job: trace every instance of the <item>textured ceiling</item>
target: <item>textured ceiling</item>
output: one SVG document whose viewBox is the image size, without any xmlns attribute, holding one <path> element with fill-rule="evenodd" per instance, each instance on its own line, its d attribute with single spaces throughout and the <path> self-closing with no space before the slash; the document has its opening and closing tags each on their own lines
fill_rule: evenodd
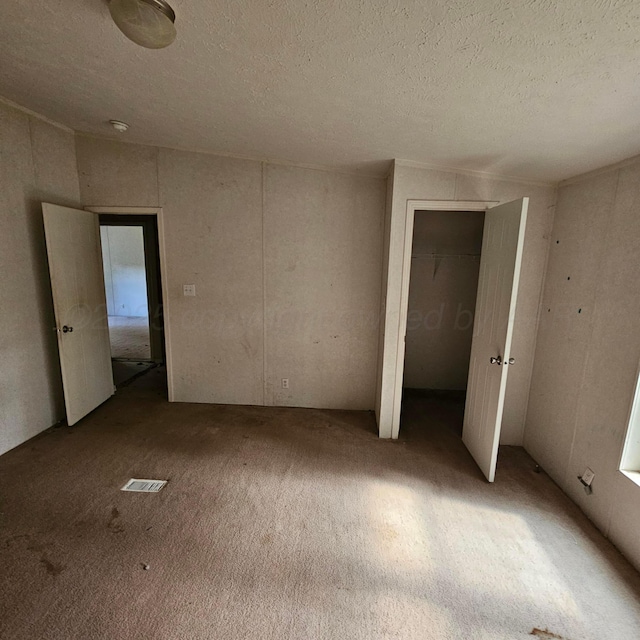
<svg viewBox="0 0 640 640">
<path fill-rule="evenodd" d="M 470 170 L 477 170 L 553 182 L 640 153 L 640 0 L 403 0 L 170 0 L 177 14 L 178 39 L 170 48 L 157 51 L 143 49 L 128 41 L 111 21 L 106 0 L 15 0 L 4 3 L 0 25 L 0 95 L 80 131 L 115 135 L 106 122 L 112 118 L 128 121 L 132 128 L 121 140 L 378 172 L 394 157 Z"/>
</svg>

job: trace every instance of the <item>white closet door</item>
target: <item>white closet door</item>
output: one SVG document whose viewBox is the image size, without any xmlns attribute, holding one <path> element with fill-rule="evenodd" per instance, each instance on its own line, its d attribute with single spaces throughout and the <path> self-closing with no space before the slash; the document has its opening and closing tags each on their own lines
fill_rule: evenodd
<svg viewBox="0 0 640 640">
<path fill-rule="evenodd" d="M 484 231 L 470 364 L 463 432 L 463 441 L 489 482 L 494 481 L 507 381 L 510 367 L 516 363 L 516 354 L 511 354 L 511 347 L 524 240 L 528 203 L 528 197 L 487 210 L 485 216 Z"/>
</svg>

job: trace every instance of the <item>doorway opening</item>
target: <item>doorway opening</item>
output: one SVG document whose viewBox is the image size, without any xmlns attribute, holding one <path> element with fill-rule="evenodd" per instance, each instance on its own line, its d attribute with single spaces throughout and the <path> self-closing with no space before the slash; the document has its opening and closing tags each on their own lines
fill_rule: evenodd
<svg viewBox="0 0 640 640">
<path fill-rule="evenodd" d="M 124 386 L 140 375 L 164 362 L 164 326 L 159 254 L 157 217 L 153 215 L 104 214 L 99 214 L 100 232 L 113 374 L 116 387 Z"/>
<path fill-rule="evenodd" d="M 405 343 L 401 422 L 402 429 L 409 429 L 412 433 L 430 431 L 431 437 L 446 431 L 458 437 L 462 436 L 465 401 L 469 371 L 485 215 L 484 211 L 448 211 L 416 210 L 413 228 Z"/>
</svg>

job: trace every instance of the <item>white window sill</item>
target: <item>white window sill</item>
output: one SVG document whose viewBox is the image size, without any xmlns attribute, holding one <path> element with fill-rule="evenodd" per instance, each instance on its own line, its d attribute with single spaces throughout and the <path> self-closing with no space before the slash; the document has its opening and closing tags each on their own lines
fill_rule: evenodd
<svg viewBox="0 0 640 640">
<path fill-rule="evenodd" d="M 640 486 L 640 471 L 622 470 L 620 470 L 622 474 L 623 474 L 633 482 L 637 485 Z"/>
</svg>

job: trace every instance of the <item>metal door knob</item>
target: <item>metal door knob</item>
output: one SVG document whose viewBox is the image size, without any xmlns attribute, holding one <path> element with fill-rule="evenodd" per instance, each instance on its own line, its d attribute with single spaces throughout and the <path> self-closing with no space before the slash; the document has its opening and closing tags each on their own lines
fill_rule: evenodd
<svg viewBox="0 0 640 640">
<path fill-rule="evenodd" d="M 68 333 L 73 332 L 73 327 L 70 327 L 66 325 L 65 324 L 62 328 L 62 332 L 64 333 Z"/>
<path fill-rule="evenodd" d="M 502 363 L 501 355 L 497 357 L 491 357 L 490 359 L 490 363 L 493 364 L 501 365 Z"/>
<path fill-rule="evenodd" d="M 514 365 L 515 363 L 515 358 L 512 357 L 508 359 L 508 364 L 510 365 Z"/>
</svg>

